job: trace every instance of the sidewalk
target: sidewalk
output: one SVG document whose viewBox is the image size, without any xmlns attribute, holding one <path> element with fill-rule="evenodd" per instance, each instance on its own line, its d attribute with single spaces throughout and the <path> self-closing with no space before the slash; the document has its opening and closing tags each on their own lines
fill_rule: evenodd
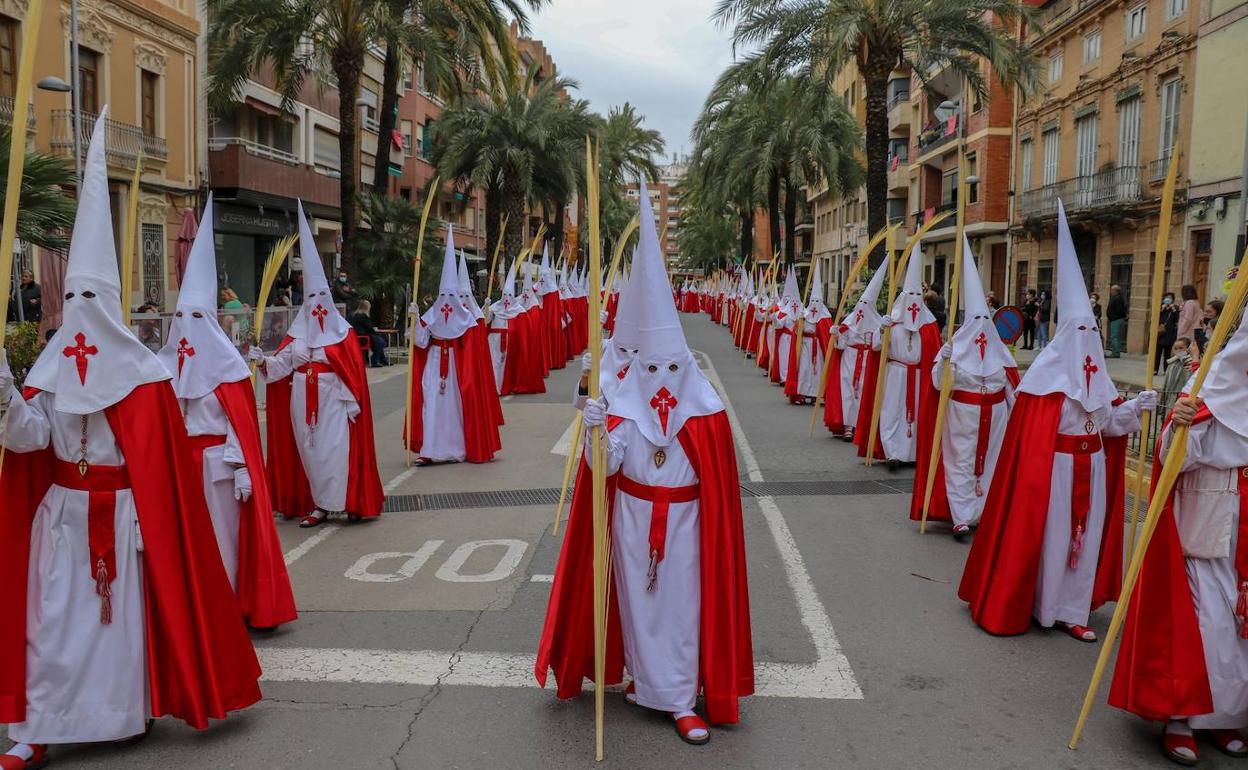
<svg viewBox="0 0 1248 770">
<path fill-rule="evenodd" d="M 1135 390 L 1141 389 L 1145 383 L 1146 371 L 1145 354 L 1123 354 L 1121 358 L 1106 358 L 1108 373 L 1120 389 Z M 1026 369 L 1039 353 L 1039 350 L 1025 350 L 1014 348 L 1013 352 L 1020 369 Z M 1160 388 L 1160 375 L 1157 379 Z"/>
</svg>

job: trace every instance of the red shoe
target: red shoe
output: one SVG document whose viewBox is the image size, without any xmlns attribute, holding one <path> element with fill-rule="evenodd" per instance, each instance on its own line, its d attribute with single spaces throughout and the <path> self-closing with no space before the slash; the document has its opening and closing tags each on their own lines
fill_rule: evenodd
<svg viewBox="0 0 1248 770">
<path fill-rule="evenodd" d="M 1092 629 L 1086 626 L 1070 624 L 1059 622 L 1055 624 L 1073 638 L 1079 641 L 1087 643 L 1095 643 L 1097 640 L 1096 632 Z"/>
<path fill-rule="evenodd" d="M 1248 757 L 1248 740 L 1237 730 L 1229 729 L 1209 730 L 1211 739 L 1218 750 L 1230 757 L 1239 758 Z M 1238 748 L 1231 748 L 1233 743 L 1238 743 Z"/>
<path fill-rule="evenodd" d="M 32 744 L 33 755 L 30 759 L 25 760 L 11 754 L 0 755 L 0 770 L 38 770 L 47 766 L 50 761 L 47 756 L 47 747 L 44 745 Z"/>
<path fill-rule="evenodd" d="M 630 681 L 625 690 L 625 699 L 627 704 L 636 706 L 637 704 L 635 681 Z"/>
<path fill-rule="evenodd" d="M 1198 749 L 1194 737 L 1189 734 L 1181 734 L 1173 733 L 1167 730 L 1163 735 L 1162 752 L 1166 758 L 1178 764 L 1186 766 L 1195 766 L 1199 759 Z M 1181 748 L 1191 753 L 1191 757 L 1178 752 Z"/>
<path fill-rule="evenodd" d="M 329 515 L 325 512 L 317 510 L 303 517 L 299 525 L 300 528 L 312 528 L 322 525 L 327 519 Z"/>
<path fill-rule="evenodd" d="M 683 741 L 692 745 L 706 745 L 710 739 L 709 727 L 700 716 L 693 714 L 688 716 L 679 717 L 675 719 L 676 728 L 680 737 Z"/>
</svg>

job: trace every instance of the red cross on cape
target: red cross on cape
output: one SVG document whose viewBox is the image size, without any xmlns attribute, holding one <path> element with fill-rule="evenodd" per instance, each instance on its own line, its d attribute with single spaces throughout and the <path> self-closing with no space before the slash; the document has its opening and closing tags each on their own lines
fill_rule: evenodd
<svg viewBox="0 0 1248 770">
<path fill-rule="evenodd" d="M 79 332 L 74 337 L 75 345 L 65 347 L 61 354 L 67 358 L 75 358 L 77 370 L 81 384 L 85 386 L 85 379 L 88 367 L 88 361 L 87 356 L 93 356 L 99 353 L 97 346 L 87 346 L 84 333 Z"/>
</svg>

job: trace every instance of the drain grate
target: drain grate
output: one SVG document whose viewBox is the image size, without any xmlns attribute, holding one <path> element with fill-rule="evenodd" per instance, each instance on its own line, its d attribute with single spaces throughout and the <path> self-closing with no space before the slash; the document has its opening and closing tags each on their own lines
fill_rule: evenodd
<svg viewBox="0 0 1248 770">
<path fill-rule="evenodd" d="M 382 511 L 389 513 L 464 509 L 513 507 L 557 504 L 560 488 L 539 488 L 487 491 L 398 495 L 387 497 Z M 910 493 L 913 479 L 899 478 L 886 481 L 868 480 L 810 481 L 742 482 L 741 493 L 744 497 L 784 496 L 835 496 L 897 494 Z"/>
</svg>

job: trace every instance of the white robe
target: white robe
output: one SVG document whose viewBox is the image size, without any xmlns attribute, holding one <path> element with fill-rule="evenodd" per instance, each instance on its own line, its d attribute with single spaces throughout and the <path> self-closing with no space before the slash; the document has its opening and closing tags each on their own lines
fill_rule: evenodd
<svg viewBox="0 0 1248 770">
<path fill-rule="evenodd" d="M 462 462 L 466 456 L 462 399 L 458 382 L 454 349 L 432 345 L 432 338 L 427 329 L 421 327 L 414 338 L 416 345 L 422 348 L 429 348 L 421 380 L 423 398 L 422 403 L 422 416 L 423 434 L 420 457 L 439 462 Z M 441 358 L 444 354 L 447 358 L 447 377 L 443 386 L 440 375 Z"/>
<path fill-rule="evenodd" d="M 1007 398 L 991 407 L 991 422 L 982 475 L 977 479 L 974 472 L 980 427 L 980 406 L 957 401 L 952 398 L 948 401 L 941 448 L 949 510 L 954 524 L 977 525 L 981 517 L 1007 427 L 1014 396 L 1004 369 L 985 377 L 954 367 L 953 390 L 974 393 L 994 393 L 1005 390 Z M 940 388 L 946 359 L 939 357 L 932 370 L 933 387 Z"/>
<path fill-rule="evenodd" d="M 308 426 L 305 418 L 306 398 L 306 375 L 295 370 L 294 353 L 298 351 L 305 356 L 309 354 L 309 349 L 303 340 L 295 339 L 272 358 L 266 359 L 266 381 L 273 382 L 293 374 L 290 413 L 295 441 L 315 504 L 322 511 L 345 511 L 349 475 L 350 425 L 362 411 L 348 387 L 334 373 L 320 374 L 318 378 L 319 411 L 316 427 Z M 310 353 L 311 361 L 329 363 L 323 348 L 313 348 Z M 286 515 L 303 515 L 310 512 L 285 510 Z"/>
<path fill-rule="evenodd" d="M 1248 439 L 1212 420 L 1193 425 L 1188 436 L 1188 453 L 1176 486 L 1175 515 L 1181 534 L 1195 529 L 1189 517 L 1203 516 L 1213 505 L 1226 512 L 1225 520 L 1231 524 L 1217 539 L 1223 544 L 1225 558 L 1205 558 L 1186 555 L 1185 562 L 1189 585 L 1197 614 L 1214 708 L 1214 713 L 1189 718 L 1194 729 L 1239 729 L 1248 727 L 1248 640 L 1240 638 L 1234 613 L 1238 599 L 1238 575 L 1235 565 L 1239 520 L 1238 474 L 1248 463 Z M 1185 554 L 1192 543 L 1184 541 Z"/>
<path fill-rule="evenodd" d="M 1049 500 L 1033 614 L 1042 627 L 1052 627 L 1057 621 L 1073 625 L 1087 625 L 1102 538 L 1105 529 L 1107 476 L 1104 450 L 1091 454 L 1090 504 L 1081 556 L 1075 569 L 1069 567 L 1071 539 L 1071 500 L 1074 481 L 1074 455 L 1058 452 L 1054 456 Z M 1078 402 L 1066 398 L 1063 402 L 1058 432 L 1067 435 L 1085 435 L 1088 418 L 1094 423 L 1093 433 L 1099 431 L 1103 437 L 1125 436 L 1140 429 L 1140 415 L 1133 401 L 1105 408 L 1089 415 Z M 1113 511 L 1113 515 L 1120 518 L 1122 511 Z"/>
<path fill-rule="evenodd" d="M 644 707 L 671 712 L 691 710 L 695 703 L 698 689 L 700 632 L 700 555 L 699 502 L 670 503 L 663 559 L 658 565 L 656 589 L 647 592 L 649 565 L 649 537 L 652 503 L 617 491 L 612 522 L 612 544 L 614 585 L 620 613 L 625 663 L 635 682 L 637 702 Z M 697 484 L 697 477 L 678 440 L 663 448 L 667 460 L 657 469 L 653 458 L 659 448 L 647 440 L 630 420 L 623 421 L 611 432 L 608 447 L 608 474 L 619 472 L 641 484 L 677 487 Z M 590 441 L 584 442 L 588 453 Z"/>
<path fill-rule="evenodd" d="M 26 694 L 28 699 L 26 721 L 9 726 L 9 737 L 16 742 L 37 744 L 111 741 L 143 733 L 151 711 L 146 676 L 145 606 L 142 584 L 142 542 L 131 490 L 117 491 L 114 515 L 117 578 L 111 583 L 111 624 L 100 623 L 101 604 L 92 575 L 88 533 L 88 493 L 53 485 L 39 504 L 32 524 L 27 596 Z M 14 396 L 3 441 L 10 451 L 23 452 L 45 449 L 50 443 L 58 459 L 77 463 L 80 457 L 81 416 L 54 411 L 54 394 L 40 393 L 27 403 Z M 86 459 L 91 465 L 125 465 L 104 413 L 94 413 L 88 418 Z"/>
<path fill-rule="evenodd" d="M 502 334 L 491 333 L 487 334 L 487 342 L 492 364 L 496 390 L 501 394 L 506 362 L 506 353 L 502 348 L 502 342 L 508 331 L 503 331 Z M 489 329 L 496 329 L 509 330 L 510 320 L 501 319 L 495 314 L 489 325 Z"/>
<path fill-rule="evenodd" d="M 796 317 L 786 310 L 782 310 L 777 313 L 773 322 L 773 335 L 776 339 L 776 348 L 779 378 L 781 383 L 785 382 L 790 349 L 793 337 L 792 332 L 795 326 Z M 787 330 L 787 333 L 780 333 L 780 330 Z M 777 365 L 769 362 L 769 367 Z"/>
<path fill-rule="evenodd" d="M 189 436 L 215 435 L 227 437 L 223 444 L 207 448 L 203 453 L 203 471 L 204 491 L 221 557 L 232 588 L 237 589 L 240 504 L 235 498 L 234 472 L 246 464 L 240 443 L 215 393 L 197 399 L 178 399 Z"/>
<path fill-rule="evenodd" d="M 924 386 L 920 373 L 915 375 L 916 383 L 913 408 L 913 425 L 907 421 L 907 378 L 913 375 L 905 364 L 915 364 L 920 362 L 922 357 L 922 342 L 920 332 L 907 330 L 899 323 L 889 329 L 892 334 L 889 351 L 889 361 L 885 370 L 885 382 L 879 418 L 879 436 L 884 453 L 887 459 L 910 463 L 916 460 L 918 429 L 918 405 L 921 391 Z"/>
<path fill-rule="evenodd" d="M 879 335 L 871 332 L 864 334 L 852 330 L 849 334 L 837 335 L 836 346 L 841 352 L 839 372 L 832 374 L 840 377 L 840 393 L 843 422 L 847 430 L 852 431 L 857 425 L 859 409 L 869 361 L 869 349 Z M 868 349 L 855 348 L 854 345 L 865 345 Z"/>
<path fill-rule="evenodd" d="M 819 346 L 816 326 L 806 321 L 803 325 L 802 342 L 797 362 L 796 383 L 796 393 L 798 397 L 814 398 L 818 390 L 819 380 L 823 359 L 822 350 Z M 781 363 L 787 368 L 787 360 Z"/>
</svg>

